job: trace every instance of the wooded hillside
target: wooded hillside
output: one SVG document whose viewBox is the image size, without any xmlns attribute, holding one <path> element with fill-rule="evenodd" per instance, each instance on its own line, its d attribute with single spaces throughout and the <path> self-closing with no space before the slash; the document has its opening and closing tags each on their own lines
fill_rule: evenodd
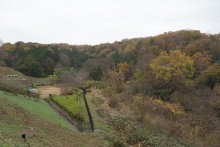
<svg viewBox="0 0 220 147">
<path fill-rule="evenodd" d="M 108 123 L 112 125 L 119 139 L 119 144 L 134 144 L 140 142 L 144 145 L 158 145 L 157 142 L 149 143 L 149 136 L 157 134 L 167 134 L 167 136 L 184 138 L 190 144 L 198 146 L 219 146 L 220 144 L 220 76 L 220 34 L 205 34 L 195 30 L 182 30 L 175 32 L 170 32 L 152 37 L 129 39 L 125 39 L 119 42 L 109 43 L 92 46 L 86 45 L 51 44 L 29 43 L 18 42 L 14 44 L 6 43 L 0 48 L 0 65 L 11 67 L 27 75 L 38 77 L 51 77 L 56 76 L 55 81 L 70 85 L 81 85 L 84 81 L 84 85 L 89 88 L 94 87 L 101 89 L 104 99 L 97 98 L 94 102 L 99 109 L 101 116 L 106 119 Z M 159 137 L 158 140 L 163 139 Z"/>
</svg>

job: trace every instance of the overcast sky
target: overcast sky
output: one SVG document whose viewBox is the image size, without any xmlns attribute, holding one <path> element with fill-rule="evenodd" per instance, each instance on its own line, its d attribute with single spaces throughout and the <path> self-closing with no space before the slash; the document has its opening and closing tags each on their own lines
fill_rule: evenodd
<svg viewBox="0 0 220 147">
<path fill-rule="evenodd" d="M 200 30 L 201 32 L 215 34 L 220 32 L 220 0 L 0 0 L 0 38 L 5 42 L 13 42 L 20 41 L 29 42 L 52 43 L 87 44 L 95 44 L 118 41 L 125 38 L 130 38 L 151 36 L 170 31 L 174 31 L 182 29 L 191 29 Z"/>
</svg>

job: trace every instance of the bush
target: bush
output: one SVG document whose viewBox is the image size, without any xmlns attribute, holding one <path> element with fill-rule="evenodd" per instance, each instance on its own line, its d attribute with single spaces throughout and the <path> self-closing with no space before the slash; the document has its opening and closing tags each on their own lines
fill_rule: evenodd
<svg viewBox="0 0 220 147">
<path fill-rule="evenodd" d="M 95 88 L 100 89 L 104 87 L 104 84 L 100 81 L 89 80 L 83 83 L 83 87 L 87 88 L 85 89 Z"/>
<path fill-rule="evenodd" d="M 78 94 L 74 94 L 76 95 L 66 96 L 54 96 L 52 99 L 54 102 L 70 114 L 70 116 L 74 117 L 75 118 L 79 121 L 83 122 L 84 120 L 84 119 L 81 113 L 82 113 L 82 105 L 79 98 L 80 98 Z"/>
</svg>

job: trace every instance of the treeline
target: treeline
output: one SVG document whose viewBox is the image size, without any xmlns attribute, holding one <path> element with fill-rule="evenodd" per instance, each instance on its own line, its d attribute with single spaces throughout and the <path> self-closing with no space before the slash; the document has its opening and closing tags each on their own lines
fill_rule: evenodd
<svg viewBox="0 0 220 147">
<path fill-rule="evenodd" d="M 209 35 L 193 30 L 183 30 L 175 32 L 169 32 L 153 37 L 130 39 L 125 39 L 120 42 L 102 44 L 94 46 L 84 45 L 79 46 L 64 44 L 48 44 L 30 43 L 18 42 L 14 44 L 6 43 L 0 47 L 0 65 L 11 67 L 27 75 L 38 77 L 46 77 L 53 74 L 59 70 L 58 69 L 70 71 L 70 73 L 78 71 L 80 69 L 84 68 L 91 79 L 97 80 L 101 80 L 108 70 L 115 68 L 120 65 L 124 68 L 128 68 L 124 78 L 128 81 L 136 80 L 136 85 L 138 82 L 138 86 L 134 86 L 136 91 L 141 91 L 147 94 L 158 95 L 168 95 L 171 93 L 186 80 L 190 80 L 199 82 L 213 89 L 215 84 L 219 80 L 217 76 L 220 63 L 220 35 Z M 154 78 L 161 79 L 157 82 L 152 82 L 151 89 L 146 89 L 146 84 Z M 160 82 L 162 78 L 163 84 L 159 86 L 154 84 Z M 160 93 L 158 89 L 163 89 Z M 155 86 L 156 92 L 153 91 Z M 168 89 L 164 92 L 164 88 Z"/>
<path fill-rule="evenodd" d="M 48 44 L 30 43 L 18 42 L 14 44 L 6 43 L 0 47 L 0 65 L 11 67 L 27 75 L 38 77 L 46 77 L 53 74 L 59 69 L 76 72 L 83 67 L 91 78 L 95 80 L 101 80 L 103 76 L 108 70 L 116 67 L 121 64 L 127 64 L 128 71 L 125 76 L 125 80 L 138 80 L 139 85 L 136 91 L 142 91 L 145 93 L 149 93 L 163 95 L 167 95 L 167 91 L 158 94 L 158 89 L 166 87 L 168 91 L 168 96 L 176 87 L 176 85 L 182 85 L 174 82 L 181 80 L 207 79 L 201 82 L 213 89 L 215 84 L 218 80 L 217 76 L 214 72 L 218 71 L 220 60 L 220 34 L 212 35 L 204 34 L 194 30 L 180 30 L 182 31 L 164 33 L 164 34 L 153 37 L 130 39 L 131 40 L 125 39 L 120 42 L 102 44 L 94 46 L 84 45 L 79 46 L 64 44 Z M 156 76 L 156 79 L 162 79 L 165 81 L 164 86 L 153 85 L 150 87 L 155 87 L 157 91 L 152 93 L 153 89 L 150 90 L 143 87 L 146 87 L 147 79 L 153 79 L 148 76 Z M 181 65 L 177 62 L 182 61 Z M 170 87 L 165 85 L 174 85 Z M 167 83 L 173 81 L 174 83 Z M 141 78 L 144 81 L 140 81 Z"/>
<path fill-rule="evenodd" d="M 73 68 L 78 69 L 82 66 L 80 65 L 87 60 L 89 56 L 87 55 L 83 52 L 79 50 L 77 50 L 81 48 L 76 49 L 76 48 L 77 47 L 66 44 L 46 44 L 32 43 L 16 42 L 15 44 L 7 43 L 3 44 L 0 48 L 1 53 L 0 54 L 0 63 L 2 66 L 6 66 L 11 67 L 23 73 L 24 74 L 35 77 L 45 77 L 49 75 L 53 74 L 55 68 L 66 68 L 75 67 Z M 81 47 L 84 48 L 84 46 Z"/>
</svg>

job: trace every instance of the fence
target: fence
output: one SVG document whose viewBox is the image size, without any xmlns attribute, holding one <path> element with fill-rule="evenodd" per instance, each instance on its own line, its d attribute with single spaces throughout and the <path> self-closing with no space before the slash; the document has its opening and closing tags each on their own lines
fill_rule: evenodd
<svg viewBox="0 0 220 147">
<path fill-rule="evenodd" d="M 92 132 L 92 130 L 90 122 L 81 122 L 77 120 L 72 117 L 65 111 L 54 102 L 49 98 L 45 99 L 44 99 L 51 107 L 63 117 L 67 120 L 80 132 Z"/>
<path fill-rule="evenodd" d="M 51 107 L 63 117 L 71 123 L 79 132 L 83 132 L 84 130 L 85 125 L 81 122 L 80 122 L 73 118 L 65 111 L 61 108 L 49 98 L 50 99 L 44 99 Z"/>
</svg>

